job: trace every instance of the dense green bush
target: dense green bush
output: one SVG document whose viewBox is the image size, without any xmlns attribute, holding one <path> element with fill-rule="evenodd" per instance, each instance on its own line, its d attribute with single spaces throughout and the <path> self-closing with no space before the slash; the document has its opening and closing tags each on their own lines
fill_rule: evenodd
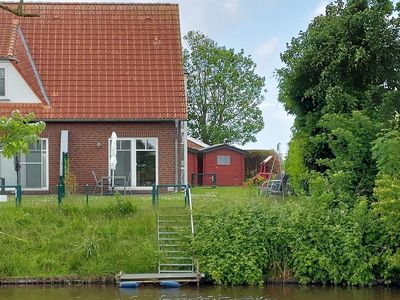
<svg viewBox="0 0 400 300">
<path fill-rule="evenodd" d="M 379 269 L 381 277 L 388 282 L 400 280 L 400 185 L 400 160 L 398 159 L 400 146 L 400 115 L 397 113 L 391 124 L 392 128 L 382 133 L 374 143 L 373 148 L 373 157 L 376 159 L 379 172 L 375 185 L 374 194 L 376 201 L 373 206 L 373 211 L 379 227 L 379 231 L 377 235 L 377 246 L 379 247 L 382 258 L 382 265 Z"/>
<path fill-rule="evenodd" d="M 266 237 L 264 233 L 265 228 L 266 216 L 260 206 L 247 204 L 230 207 L 223 207 L 216 210 L 211 214 L 201 214 L 197 216 L 196 223 L 199 230 L 192 246 L 196 254 L 200 257 L 203 271 L 215 282 L 221 284 L 255 284 L 263 282 L 263 275 L 267 266 L 268 250 L 265 241 Z"/>
<path fill-rule="evenodd" d="M 214 282 L 220 284 L 257 284 L 267 279 L 284 280 L 293 277 L 303 284 L 312 283 L 363 285 L 373 284 L 379 279 L 398 280 L 399 254 L 393 243 L 399 243 L 399 234 L 392 221 L 384 222 L 377 217 L 377 208 L 372 211 L 368 200 L 364 197 L 357 198 L 352 206 L 335 202 L 336 194 L 324 188 L 324 179 L 319 180 L 314 179 L 314 196 L 291 199 L 279 204 L 268 204 L 261 198 L 232 205 L 215 206 L 201 206 L 196 212 L 197 233 L 191 246 L 200 262 L 201 270 Z M 387 239 L 392 239 L 391 251 L 387 250 L 384 245 L 389 245 Z M 397 225 L 400 222 L 397 213 Z M 392 231 L 386 232 L 390 227 Z"/>
</svg>

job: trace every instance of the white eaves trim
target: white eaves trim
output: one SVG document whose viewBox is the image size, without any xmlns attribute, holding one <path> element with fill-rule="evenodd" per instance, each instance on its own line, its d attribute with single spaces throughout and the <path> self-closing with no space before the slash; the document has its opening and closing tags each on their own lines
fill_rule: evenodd
<svg viewBox="0 0 400 300">
<path fill-rule="evenodd" d="M 210 145 L 207 144 L 195 138 L 188 136 L 187 135 L 187 140 L 188 140 L 204 148 L 206 148 L 210 146 Z"/>
</svg>

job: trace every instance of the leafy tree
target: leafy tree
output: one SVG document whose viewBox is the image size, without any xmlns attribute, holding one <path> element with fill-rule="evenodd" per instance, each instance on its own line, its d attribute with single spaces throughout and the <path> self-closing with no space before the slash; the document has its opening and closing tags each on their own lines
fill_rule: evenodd
<svg viewBox="0 0 400 300">
<path fill-rule="evenodd" d="M 301 134 L 294 135 L 289 143 L 289 152 L 287 157 L 285 161 L 284 168 L 287 173 L 290 174 L 290 183 L 293 189 L 298 193 L 307 192 L 307 170 L 304 165 L 302 157 L 303 154 L 303 150 L 305 146 L 305 138 L 301 136 Z"/>
<path fill-rule="evenodd" d="M 372 149 L 374 158 L 376 159 L 379 172 L 375 184 L 374 194 L 376 201 L 373 207 L 373 211 L 376 215 L 378 223 L 381 226 L 379 234 L 377 234 L 377 242 L 382 250 L 383 263 L 381 269 L 381 277 L 388 281 L 396 281 L 400 280 L 400 179 L 400 163 L 399 159 L 400 139 L 400 114 L 397 113 L 389 129 L 379 135 L 379 137 L 374 141 Z"/>
<path fill-rule="evenodd" d="M 243 49 L 238 54 L 232 49 L 228 49 L 217 45 L 217 43 L 202 33 L 191 31 L 184 37 L 188 44 L 189 48 L 184 50 L 184 59 L 185 69 L 189 72 L 187 84 L 188 92 L 189 128 L 191 135 L 209 144 L 216 144 L 225 142 L 243 144 L 248 142 L 255 141 L 255 134 L 261 130 L 264 125 L 261 111 L 258 106 L 264 99 L 263 95 L 264 79 L 255 73 L 255 65 L 250 56 L 245 56 Z"/>
<path fill-rule="evenodd" d="M 29 145 L 34 143 L 38 140 L 38 135 L 43 131 L 45 127 L 45 123 L 41 121 L 37 122 L 31 122 L 35 118 L 33 113 L 23 116 L 17 109 L 11 113 L 11 117 L 0 117 L 0 148 L 2 148 L 2 153 L 5 157 L 9 158 L 16 154 L 23 153 L 27 153 L 29 150 Z"/>
<path fill-rule="evenodd" d="M 400 24 L 391 0 L 337 0 L 326 7 L 326 15 L 316 17 L 305 32 L 300 32 L 298 37 L 293 38 L 281 58 L 286 65 L 277 71 L 280 90 L 279 99 L 285 107 L 287 111 L 295 115 L 294 131 L 305 137 L 302 155 L 302 162 L 309 171 L 313 170 L 326 174 L 335 165 L 334 173 L 340 171 L 342 167 L 348 172 L 359 173 L 359 167 L 366 168 L 372 163 L 358 160 L 361 164 L 339 165 L 339 157 L 345 158 L 348 163 L 350 157 L 358 157 L 360 152 L 369 153 L 370 149 L 362 149 L 358 147 L 372 147 L 366 142 L 374 140 L 379 128 L 387 126 L 387 122 L 400 107 L 400 39 L 399 41 Z M 376 172 L 370 172 L 371 178 L 367 178 L 369 190 L 365 190 L 360 194 L 372 194 L 372 183 Z M 344 132 L 368 124 L 372 126 L 358 131 L 344 137 Z M 343 144 L 335 140 L 339 129 Z M 335 125 L 327 120 L 332 117 L 337 121 Z M 354 119 L 362 115 L 363 121 Z M 355 116 L 353 111 L 360 111 L 359 115 Z M 355 142 L 366 137 L 365 142 Z M 331 163 L 320 163 L 330 161 Z"/>
</svg>

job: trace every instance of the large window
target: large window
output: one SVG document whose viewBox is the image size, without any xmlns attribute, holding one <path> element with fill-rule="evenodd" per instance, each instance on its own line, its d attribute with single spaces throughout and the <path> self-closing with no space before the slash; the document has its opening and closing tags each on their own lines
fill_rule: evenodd
<svg viewBox="0 0 400 300">
<path fill-rule="evenodd" d="M 131 155 L 132 157 L 131 150 L 131 144 L 132 144 L 131 140 L 118 140 L 117 143 L 117 164 L 115 172 L 116 177 L 117 176 L 125 176 L 125 177 L 127 181 L 127 186 L 131 186 L 132 179 L 131 176 L 131 160 L 132 162 Z"/>
<path fill-rule="evenodd" d="M 141 186 L 150 186 L 156 182 L 156 139 L 140 139 L 136 141 L 136 186 L 140 187 Z"/>
<path fill-rule="evenodd" d="M 125 176 L 128 187 L 148 187 L 157 182 L 157 138 L 121 138 L 117 140 L 117 164 L 115 172 L 115 176 Z"/>
<path fill-rule="evenodd" d="M 5 70 L 4 68 L 0 68 L 0 97 L 3 96 L 5 96 Z"/>
<path fill-rule="evenodd" d="M 20 183 L 23 189 L 48 189 L 48 146 L 47 139 L 40 139 L 37 143 L 30 146 L 30 152 L 27 154 L 23 154 L 19 156 L 20 164 Z M 17 185 L 17 175 L 15 169 L 15 158 L 7 159 L 0 154 L 0 177 L 4 177 L 6 181 L 6 185 Z"/>
</svg>

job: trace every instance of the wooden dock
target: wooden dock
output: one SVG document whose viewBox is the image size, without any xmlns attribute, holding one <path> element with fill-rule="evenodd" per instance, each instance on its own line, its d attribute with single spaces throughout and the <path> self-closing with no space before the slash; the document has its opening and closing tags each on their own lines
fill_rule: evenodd
<svg viewBox="0 0 400 300">
<path fill-rule="evenodd" d="M 154 284 L 158 283 L 162 281 L 175 281 L 181 283 L 188 283 L 193 282 L 198 284 L 203 277 L 204 279 L 204 274 L 198 273 L 153 273 L 131 274 L 127 274 L 123 273 L 118 276 L 119 281 L 136 281 L 142 283 Z"/>
</svg>

